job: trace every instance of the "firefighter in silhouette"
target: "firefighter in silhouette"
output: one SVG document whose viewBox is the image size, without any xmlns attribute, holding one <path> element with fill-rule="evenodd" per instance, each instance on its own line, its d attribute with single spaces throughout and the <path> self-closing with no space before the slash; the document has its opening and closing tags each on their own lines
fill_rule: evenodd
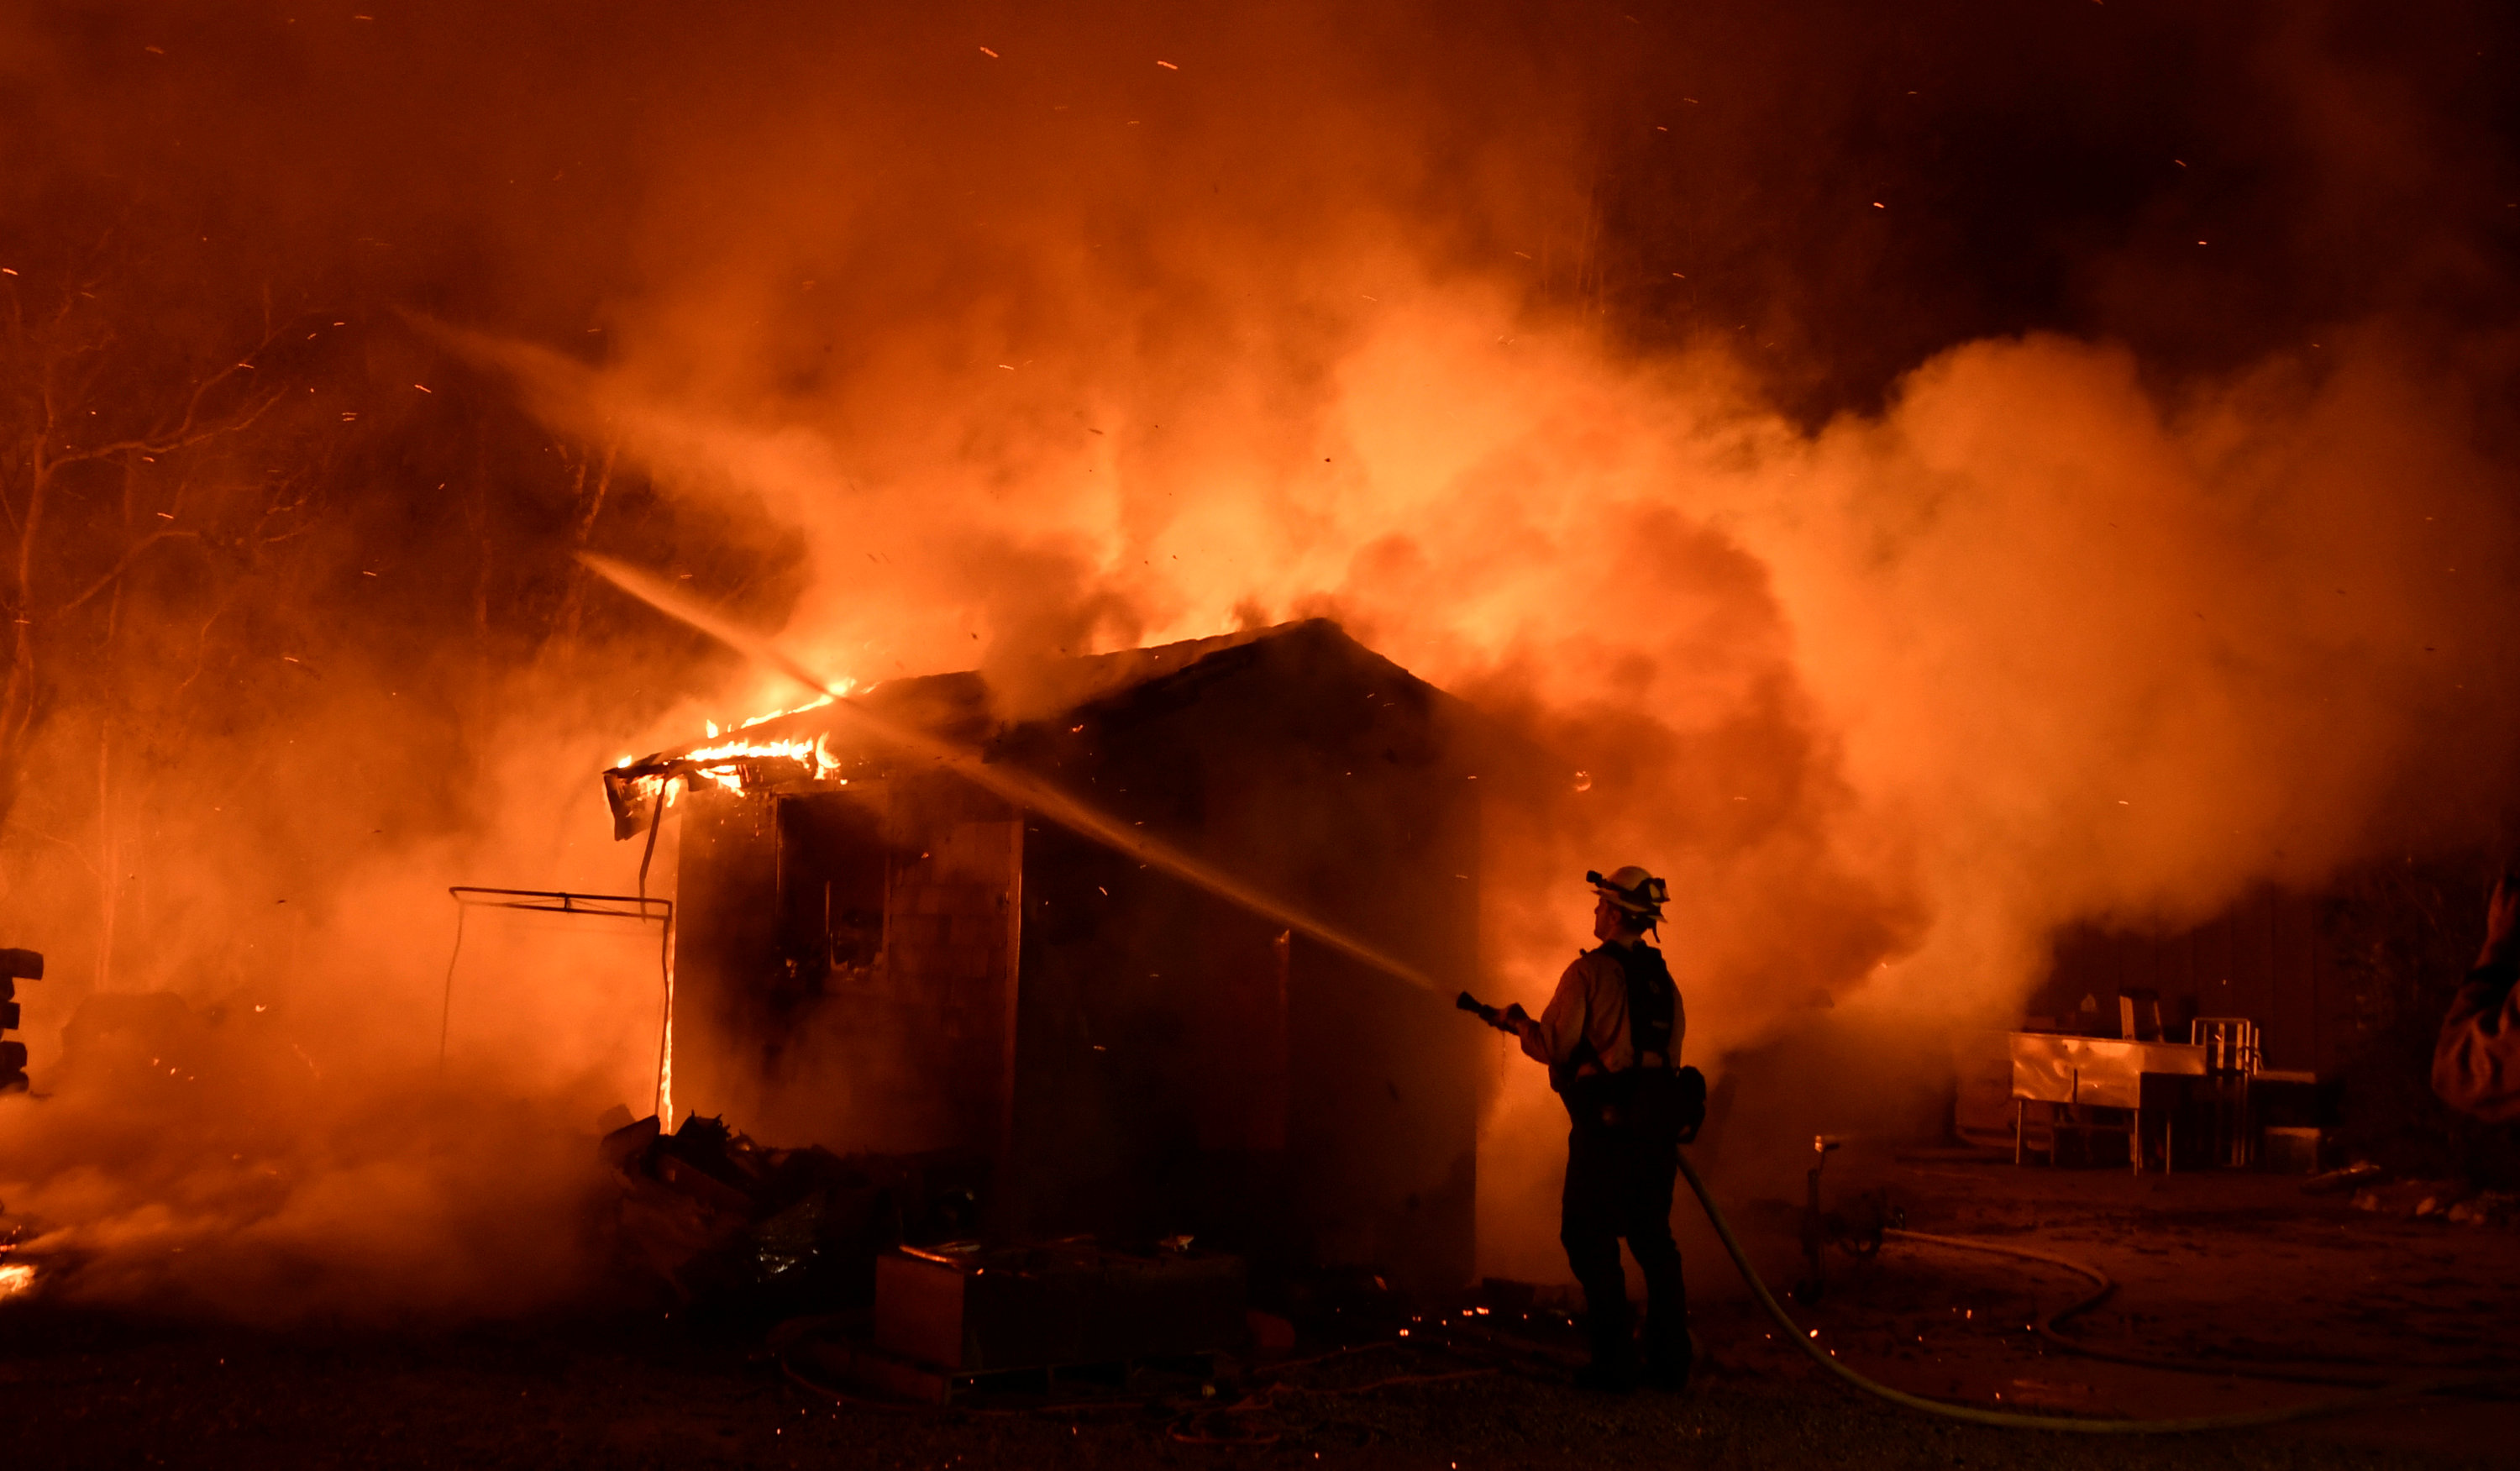
<svg viewBox="0 0 2520 1471">
<path fill-rule="evenodd" d="M 1679 1058 L 1685 1024 L 1681 1000 L 1663 958 L 1643 937 L 1657 927 L 1668 892 L 1663 880 L 1635 866 L 1586 874 L 1597 895 L 1593 933 L 1601 943 L 1569 964 L 1540 1018 L 1510 1012 L 1524 1052 L 1545 1065 L 1573 1121 L 1562 1201 L 1561 1241 L 1587 1301 L 1583 1321 L 1592 1359 L 1577 1380 L 1587 1387 L 1623 1391 L 1639 1381 L 1639 1367 L 1619 1243 L 1625 1238 L 1643 1274 L 1648 1304 L 1643 1335 L 1642 1382 L 1669 1390 L 1685 1387 L 1690 1363 L 1682 1260 L 1669 1226 L 1679 1145 L 1702 1118 L 1702 1095 L 1683 1086 Z"/>
</svg>

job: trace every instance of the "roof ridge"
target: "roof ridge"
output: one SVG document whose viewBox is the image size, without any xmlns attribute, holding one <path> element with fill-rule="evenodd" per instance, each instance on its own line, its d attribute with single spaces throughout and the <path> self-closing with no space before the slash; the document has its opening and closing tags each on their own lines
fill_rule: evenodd
<svg viewBox="0 0 2520 1471">
<path fill-rule="evenodd" d="M 1315 629 L 1326 629 L 1347 639 L 1346 631 L 1333 619 L 1316 616 L 1217 635 L 1092 654 L 1053 656 L 1045 667 L 1116 671 L 1120 678 L 1082 681 L 1058 703 L 1014 726 L 1110 699 L 1127 691 L 1188 671 L 1218 655 Z M 736 743 L 764 746 L 793 739 L 828 725 L 832 701 L 824 701 L 664 749 L 611 769 L 629 776 L 682 759 L 691 751 Z M 890 678 L 853 691 L 835 703 L 888 704 L 917 698 L 922 693 L 942 694 L 954 702 L 985 698 L 990 687 L 987 671 L 975 668 Z M 953 687 L 967 684 L 977 688 L 966 692 Z"/>
</svg>

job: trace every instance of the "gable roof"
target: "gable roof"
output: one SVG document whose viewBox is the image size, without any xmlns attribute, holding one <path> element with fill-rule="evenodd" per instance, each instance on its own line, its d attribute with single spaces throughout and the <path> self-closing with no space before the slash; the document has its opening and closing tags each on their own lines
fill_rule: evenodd
<svg viewBox="0 0 2520 1471">
<path fill-rule="evenodd" d="M 736 788 L 814 780 L 834 775 L 867 739 L 852 734 L 843 747 L 832 739 L 845 717 L 832 708 L 840 704 L 968 749 L 990 747 L 1017 729 L 1054 724 L 1090 709 L 1112 711 L 1139 697 L 1238 672 L 1275 648 L 1343 657 L 1449 702 L 1449 696 L 1352 639 L 1332 619 L 1313 618 L 1220 636 L 1103 654 L 1051 660 L 1028 671 L 1038 681 L 1027 703 L 1042 713 L 1011 722 L 994 709 L 990 680 L 979 670 L 892 679 L 851 695 L 773 716 L 705 739 L 623 763 L 603 773 L 617 840 L 646 830 L 653 801 L 672 779 L 705 780 Z"/>
</svg>

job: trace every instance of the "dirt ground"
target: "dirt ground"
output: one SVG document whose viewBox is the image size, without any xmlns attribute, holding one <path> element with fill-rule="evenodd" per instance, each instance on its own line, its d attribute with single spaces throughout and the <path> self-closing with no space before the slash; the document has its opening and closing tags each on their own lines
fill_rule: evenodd
<svg viewBox="0 0 2520 1471">
<path fill-rule="evenodd" d="M 1688 1394 L 1602 1398 L 1571 1389 L 1557 1359 L 1574 1344 L 1568 1325 L 1545 1313 L 1459 1318 L 1460 1305 L 1320 1330 L 1292 1358 L 1348 1350 L 1305 1364 L 1232 1364 L 1214 1378 L 1149 1371 L 1129 1387 L 986 1399 L 942 1411 L 838 1399 L 797 1379 L 755 1330 L 661 1316 L 488 1325 L 458 1332 L 267 1331 L 143 1321 L 20 1300 L 0 1308 L 0 1463 L 13 1468 L 117 1465 L 956 1467 L 1351 1466 L 1454 1468 L 1569 1465 L 1988 1467 L 2508 1465 L 2520 1432 L 2520 1387 L 2506 1400 L 2448 1396 L 2267 1430 L 2168 1438 L 2065 1436 L 1957 1426 L 1856 1396 L 1794 1356 L 1739 1293 L 1729 1264 L 1700 1249 L 1689 1260 L 1704 1369 Z M 2111 1352 L 2266 1366 L 2301 1375 L 2382 1381 L 2520 1360 L 2506 1325 L 2520 1320 L 2520 1235 L 2501 1228 L 2389 1218 L 2303 1195 L 2296 1180 L 2241 1175 L 2148 1177 L 1948 1159 L 1833 1163 L 1838 1190 L 1885 1188 L 1912 1229 L 2004 1240 L 2088 1262 L 2120 1284 L 2112 1301 L 2065 1326 L 2071 1336 Z M 2069 1271 L 1894 1240 L 1867 1267 L 1840 1257 L 1822 1300 L 1795 1313 L 1848 1362 L 1895 1387 L 1960 1403 L 2092 1416 L 2170 1416 L 2317 1401 L 2347 1389 L 2104 1362 L 2041 1341 L 2025 1325 L 2090 1289 Z M 1771 1238 L 1758 1253 L 1779 1277 L 1791 1275 L 1792 1247 Z M 1471 1337 L 1436 1330 L 1445 1318 L 1471 1324 Z"/>
</svg>

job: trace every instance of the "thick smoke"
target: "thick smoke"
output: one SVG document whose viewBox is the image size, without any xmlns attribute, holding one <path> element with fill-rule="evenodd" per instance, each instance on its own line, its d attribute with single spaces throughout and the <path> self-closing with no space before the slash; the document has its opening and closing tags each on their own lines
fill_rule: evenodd
<svg viewBox="0 0 2520 1471">
<path fill-rule="evenodd" d="M 412 571 L 470 591 L 385 631 L 308 592 L 363 658 L 356 693 L 245 706 L 224 740 L 377 752 L 354 776 L 312 752 L 269 757 L 250 841 L 213 825 L 168 853 L 162 880 L 206 890 L 195 922 L 108 955 L 155 955 L 29 997 L 61 1017 L 79 991 L 171 990 L 241 1024 L 237 919 L 276 864 L 308 872 L 292 999 L 359 1084 L 297 1082 L 271 1048 L 229 1071 L 249 1115 L 279 1174 L 213 1188 L 213 1135 L 111 1127 L 138 1102 L 65 1071 L 55 1099 L 0 1103 L 0 1196 L 107 1257 L 87 1279 L 120 1297 L 170 1275 L 141 1255 L 182 1244 L 194 1291 L 292 1254 L 330 1265 L 316 1297 L 471 1309 L 565 1279 L 485 1246 L 489 1202 L 564 1224 L 567 1176 L 537 1143 L 489 1168 L 438 1141 L 498 1117 L 578 1129 L 640 1086 L 630 975 L 492 955 L 521 1023 L 478 1031 L 463 1091 L 407 1131 L 365 1126 L 429 1098 L 446 881 L 626 887 L 636 854 L 605 848 L 590 775 L 606 759 L 692 735 L 695 691 L 725 717 L 788 695 L 566 579 L 568 546 L 603 545 L 757 610 L 832 673 L 862 680 L 978 664 L 1011 714 L 1042 703 L 1049 658 L 1320 612 L 1531 737 L 1565 769 L 1542 810 L 1499 815 L 1483 889 L 1493 988 L 1536 1003 L 1585 937 L 1584 869 L 1641 860 L 1673 877 L 1670 946 L 1700 1061 L 1799 1028 L 1821 1007 L 1943 1026 L 1997 1017 L 2035 978 L 2055 925 L 2192 918 L 2260 881 L 2312 884 L 2369 852 L 2486 833 L 2510 800 L 2509 223 L 2473 192 L 2511 174 L 2500 120 L 2471 99 L 2470 20 L 2437 12 L 2374 46 L 2354 10 L 2195 21 L 2120 6 L 1911 28 L 1792 6 L 1667 15 L 1568 7 L 1433 11 L 929 10 L 878 17 L 595 8 L 321 20 L 217 10 L 20 14 L 16 107 L 66 140 L 60 190 L 134 178 L 154 220 L 217 211 L 254 271 L 367 332 L 362 369 L 309 367 L 311 383 L 410 381 L 544 426 L 473 433 L 472 502 L 430 500 L 428 406 L 390 455 L 326 470 L 338 498 L 457 523 Z M 1550 1273 L 1546 1092 L 1514 1068 L 1491 1119 L 1484 1254 L 1497 1270 Z M 439 797 L 355 867 L 308 865 L 274 785 L 318 780 L 362 814 L 398 780 Z M 372 695 L 405 644 L 428 666 L 480 657 L 459 716 L 428 739 L 382 717 Z M 94 929 L 73 858 L 13 819 L 9 891 Z M 430 1207 L 336 1208 L 360 1170 L 407 1182 Z M 83 758 L 67 710 L 28 779 L 42 789 Z M 345 577 L 388 533 L 367 523 L 333 552 Z M 515 564 L 501 616 L 474 557 Z"/>
</svg>

